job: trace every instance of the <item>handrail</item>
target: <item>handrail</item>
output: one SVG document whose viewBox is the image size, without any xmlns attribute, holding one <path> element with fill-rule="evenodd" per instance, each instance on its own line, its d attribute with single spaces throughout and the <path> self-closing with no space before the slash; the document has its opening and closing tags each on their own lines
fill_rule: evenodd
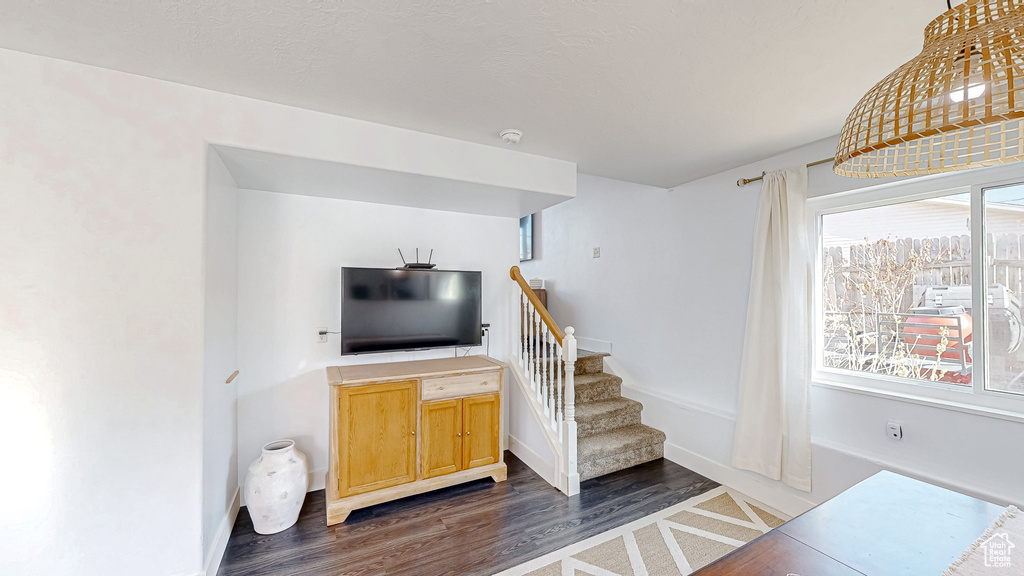
<svg viewBox="0 0 1024 576">
<path fill-rule="evenodd" d="M 513 266 L 510 270 L 510 277 L 517 282 L 532 304 L 554 337 L 557 341 L 559 345 L 563 345 L 564 334 L 549 313 L 535 293 L 523 277 L 518 266 Z"/>
</svg>

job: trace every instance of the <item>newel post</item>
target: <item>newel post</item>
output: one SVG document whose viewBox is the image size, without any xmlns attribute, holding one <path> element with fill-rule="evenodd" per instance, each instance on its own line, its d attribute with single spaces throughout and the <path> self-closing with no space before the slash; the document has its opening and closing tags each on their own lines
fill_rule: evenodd
<svg viewBox="0 0 1024 576">
<path fill-rule="evenodd" d="M 577 344 L 574 334 L 575 330 L 571 326 L 564 329 L 565 336 L 563 342 L 565 366 L 564 416 L 562 436 L 565 453 L 563 457 L 563 462 L 566 485 L 566 495 L 571 496 L 578 494 L 580 483 L 577 464 L 577 424 L 575 420 L 575 402 L 574 379 L 575 363 L 577 359 Z"/>
</svg>

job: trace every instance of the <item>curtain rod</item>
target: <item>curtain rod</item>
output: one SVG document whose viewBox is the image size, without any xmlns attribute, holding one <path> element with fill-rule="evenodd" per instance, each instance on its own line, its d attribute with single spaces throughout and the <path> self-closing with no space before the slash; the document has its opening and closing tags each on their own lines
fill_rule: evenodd
<svg viewBox="0 0 1024 576">
<path fill-rule="evenodd" d="M 736 183 L 738 187 L 742 187 L 750 183 L 757 181 L 762 180 L 766 172 L 762 172 L 762 175 L 754 178 L 740 179 Z M 833 157 L 809 163 L 805 166 L 809 168 L 814 166 L 832 162 L 836 159 Z"/>
</svg>

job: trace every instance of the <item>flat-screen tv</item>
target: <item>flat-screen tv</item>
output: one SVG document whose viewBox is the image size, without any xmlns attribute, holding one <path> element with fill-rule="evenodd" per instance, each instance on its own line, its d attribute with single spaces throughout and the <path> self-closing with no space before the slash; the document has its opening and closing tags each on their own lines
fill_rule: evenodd
<svg viewBox="0 0 1024 576">
<path fill-rule="evenodd" d="M 366 353 L 481 345 L 481 271 L 465 271 L 353 268 L 342 268 L 341 325 L 342 355 Z"/>
</svg>

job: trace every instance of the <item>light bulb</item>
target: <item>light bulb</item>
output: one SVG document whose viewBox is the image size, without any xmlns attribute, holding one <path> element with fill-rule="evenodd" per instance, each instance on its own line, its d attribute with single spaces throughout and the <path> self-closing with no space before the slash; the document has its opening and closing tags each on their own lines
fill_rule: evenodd
<svg viewBox="0 0 1024 576">
<path fill-rule="evenodd" d="M 974 99 L 980 97 L 985 93 L 986 87 L 984 83 L 976 83 L 968 86 L 966 91 L 967 93 L 967 99 Z M 950 99 L 954 102 L 959 103 L 964 101 L 964 91 L 962 87 L 949 92 Z"/>
</svg>

